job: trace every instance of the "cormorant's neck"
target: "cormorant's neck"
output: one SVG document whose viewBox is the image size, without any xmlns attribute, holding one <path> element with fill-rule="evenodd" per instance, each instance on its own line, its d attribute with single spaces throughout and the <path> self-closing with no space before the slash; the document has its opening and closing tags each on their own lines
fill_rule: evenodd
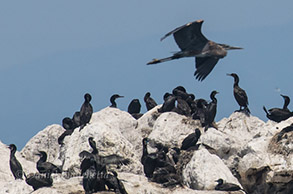
<svg viewBox="0 0 293 194">
<path fill-rule="evenodd" d="M 215 95 L 211 95 L 210 97 L 213 102 L 216 103 L 217 103 L 217 98 L 216 100 Z"/>
<path fill-rule="evenodd" d="M 10 153 L 12 154 L 10 155 L 14 157 L 16 152 L 16 149 L 11 149 Z"/>
<path fill-rule="evenodd" d="M 115 103 L 115 98 L 113 101 L 111 98 L 111 106 L 109 107 L 113 107 L 116 108 L 117 106 L 116 101 Z"/>
<path fill-rule="evenodd" d="M 147 144 L 143 143 L 143 155 L 148 155 L 147 146 Z"/>
<path fill-rule="evenodd" d="M 46 155 L 42 155 L 38 161 L 37 163 L 39 163 L 46 162 L 47 156 Z"/>
<path fill-rule="evenodd" d="M 285 98 L 285 100 L 284 104 L 283 109 L 288 109 L 288 104 L 289 106 L 290 100 L 287 98 Z"/>
<path fill-rule="evenodd" d="M 238 86 L 239 82 L 239 78 L 238 77 L 234 77 L 234 86 Z"/>
</svg>

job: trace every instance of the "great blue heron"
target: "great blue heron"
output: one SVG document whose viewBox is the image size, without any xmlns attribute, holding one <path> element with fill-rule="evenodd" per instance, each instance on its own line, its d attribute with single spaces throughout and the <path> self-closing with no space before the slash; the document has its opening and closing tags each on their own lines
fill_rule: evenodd
<svg viewBox="0 0 293 194">
<path fill-rule="evenodd" d="M 196 70 L 194 74 L 199 81 L 203 81 L 215 66 L 219 60 L 227 55 L 227 50 L 241 49 L 243 48 L 228 46 L 230 45 L 216 43 L 207 39 L 201 32 L 201 27 L 204 20 L 196 20 L 198 21 L 191 22 L 179 27 L 168 33 L 163 37 L 162 36 L 161 41 L 167 37 L 173 34 L 175 40 L 181 51 L 177 52 L 171 56 L 166 58 L 160 59 L 155 59 L 146 64 L 148 65 L 155 64 L 185 57 L 196 57 Z"/>
</svg>

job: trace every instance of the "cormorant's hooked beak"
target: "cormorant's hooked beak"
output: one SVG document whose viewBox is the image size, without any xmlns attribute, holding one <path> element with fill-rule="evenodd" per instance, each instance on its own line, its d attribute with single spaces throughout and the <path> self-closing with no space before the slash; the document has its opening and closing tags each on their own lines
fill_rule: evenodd
<svg viewBox="0 0 293 194">
<path fill-rule="evenodd" d="M 227 73 L 226 75 L 228 76 L 232 76 L 232 74 Z"/>
<path fill-rule="evenodd" d="M 41 156 L 42 155 L 38 150 L 38 152 L 33 155 Z"/>
<path fill-rule="evenodd" d="M 124 96 L 118 96 L 118 98 L 124 98 Z"/>
</svg>

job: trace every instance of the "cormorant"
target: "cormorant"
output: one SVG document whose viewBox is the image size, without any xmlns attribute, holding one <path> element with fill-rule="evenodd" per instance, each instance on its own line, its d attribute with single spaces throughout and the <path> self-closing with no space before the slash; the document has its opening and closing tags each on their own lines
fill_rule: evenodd
<svg viewBox="0 0 293 194">
<path fill-rule="evenodd" d="M 15 179 L 24 179 L 22 178 L 23 174 L 23 170 L 22 167 L 20 163 L 15 156 L 15 151 L 16 153 L 17 148 L 14 144 L 10 144 L 8 148 L 10 149 L 10 159 L 9 163 L 10 165 L 10 169 Z"/>
<path fill-rule="evenodd" d="M 288 106 L 290 102 L 290 98 L 288 96 L 282 95 L 281 95 L 284 99 L 284 104 L 282 109 L 280 108 L 273 108 L 268 110 L 268 112 L 264 105 L 263 108 L 266 113 L 267 118 L 276 122 L 280 122 L 284 120 L 286 120 L 290 117 L 293 116 L 293 114 L 288 108 Z"/>
<path fill-rule="evenodd" d="M 128 113 L 132 115 L 135 119 L 139 119 L 142 115 L 140 112 L 141 108 L 141 103 L 140 105 L 139 99 L 133 99 L 130 103 L 128 107 Z"/>
<path fill-rule="evenodd" d="M 74 129 L 80 126 L 80 112 L 78 111 L 76 111 L 73 116 L 72 118 L 74 126 L 73 127 Z"/>
<path fill-rule="evenodd" d="M 290 125 L 284 128 L 278 133 L 277 142 L 279 142 L 282 138 L 284 134 L 289 132 L 293 131 L 293 124 Z"/>
<path fill-rule="evenodd" d="M 176 97 L 177 105 L 174 111 L 178 113 L 179 114 L 187 116 L 187 117 L 191 116 L 191 112 L 192 112 L 190 107 L 188 103 L 187 104 L 186 100 L 183 99 L 179 96 Z"/>
<path fill-rule="evenodd" d="M 158 109 L 158 112 L 162 113 L 167 112 L 168 112 L 172 111 L 175 107 L 176 98 L 173 94 L 167 93 L 165 93 L 164 98 L 164 102 L 162 106 Z"/>
<path fill-rule="evenodd" d="M 122 165 L 128 165 L 130 162 L 131 161 L 115 154 L 110 155 L 106 156 L 100 156 L 97 147 L 96 149 L 96 144 L 92 137 L 89 137 L 88 142 L 89 140 L 89 145 L 91 146 L 93 150 L 91 154 L 90 152 L 83 150 L 79 155 L 83 160 L 80 167 L 81 169 L 82 174 L 86 171 L 89 166 L 89 161 L 91 157 L 95 157 L 94 158 L 96 162 L 96 165 L 99 172 L 106 172 L 106 166 L 110 164 L 116 164 L 117 166 Z"/>
<path fill-rule="evenodd" d="M 150 92 L 147 92 L 144 97 L 144 101 L 146 105 L 147 111 L 148 111 L 155 107 L 156 105 L 157 107 L 157 104 L 154 99 L 149 96 L 151 96 Z"/>
<path fill-rule="evenodd" d="M 196 107 L 194 108 L 194 112 L 192 116 L 193 119 L 196 120 L 200 120 L 201 123 L 205 123 L 205 115 L 206 109 L 208 105 L 207 101 L 204 99 L 198 99 L 194 101 L 196 102 L 195 103 Z"/>
<path fill-rule="evenodd" d="M 55 173 L 62 173 L 62 171 L 61 167 L 57 167 L 57 166 L 49 162 L 46 162 L 47 158 L 47 153 L 43 151 L 38 151 L 40 152 L 35 155 L 41 156 L 40 157 L 40 158 L 37 163 L 36 167 L 39 172 L 40 173 L 44 173 L 48 174 Z"/>
<path fill-rule="evenodd" d="M 205 126 L 205 131 L 210 127 L 215 127 L 213 128 L 217 129 L 217 127 L 214 123 L 215 115 L 216 117 L 217 107 L 217 99 L 215 97 L 216 93 L 217 94 L 219 93 L 216 91 L 212 91 L 212 93 L 210 95 L 211 100 L 212 100 L 207 106 L 205 112 L 205 122 L 203 124 L 204 128 Z"/>
<path fill-rule="evenodd" d="M 215 190 L 226 191 L 235 191 L 242 190 L 237 184 L 229 183 L 224 183 L 223 179 L 219 179 L 215 182 L 219 182 L 218 183 L 215 188 Z"/>
<path fill-rule="evenodd" d="M 31 186 L 32 186 L 34 190 L 36 190 L 43 187 L 51 187 L 53 183 L 53 178 L 52 180 L 51 174 L 41 175 L 43 174 L 35 173 L 30 173 L 27 177 L 24 173 L 24 175 L 26 179 L 26 183 Z"/>
<path fill-rule="evenodd" d="M 110 190 L 114 190 L 115 194 L 117 191 L 117 193 L 122 194 L 127 194 L 127 192 L 122 182 L 118 179 L 118 175 L 116 171 L 113 170 L 111 171 L 113 175 L 109 174 L 107 174 L 105 179 L 105 183 L 109 189 Z"/>
<path fill-rule="evenodd" d="M 117 108 L 117 105 L 115 101 L 117 98 L 122 98 L 125 96 L 121 96 L 117 94 L 115 94 L 111 96 L 110 100 L 111 104 L 110 107 Z"/>
<path fill-rule="evenodd" d="M 86 93 L 84 96 L 85 101 L 84 102 L 81 107 L 80 112 L 80 130 L 82 130 L 90 120 L 93 112 L 93 108 L 91 104 L 90 103 L 92 97 L 91 96 L 89 93 Z"/>
<path fill-rule="evenodd" d="M 157 154 L 155 153 L 153 153 L 149 154 L 148 152 L 147 145 L 149 140 L 147 139 L 149 138 L 145 138 L 142 140 L 143 148 L 143 153 L 141 159 L 141 163 L 143 164 L 144 172 L 146 176 L 146 177 L 151 178 L 156 167 L 157 158 Z"/>
<path fill-rule="evenodd" d="M 184 101 L 185 100 L 190 96 L 186 91 L 186 89 L 182 86 L 178 86 L 172 90 L 172 94 L 177 97 L 181 97 Z"/>
<path fill-rule="evenodd" d="M 74 122 L 71 118 L 67 117 L 65 117 L 62 121 L 62 125 L 65 130 L 58 139 L 58 144 L 63 144 L 63 141 L 65 137 L 72 134 L 74 129 Z"/>
<path fill-rule="evenodd" d="M 198 21 L 191 22 L 179 27 L 168 33 L 161 39 L 161 41 L 167 37 L 173 34 L 175 40 L 181 51 L 175 53 L 173 56 L 161 59 L 156 59 L 146 64 L 155 64 L 185 57 L 195 57 L 196 61 L 196 70 L 194 74 L 199 81 L 204 80 L 207 76 L 210 73 L 217 63 L 219 59 L 224 58 L 227 54 L 227 50 L 243 49 L 239 47 L 234 47 L 224 44 L 219 44 L 209 40 L 202 34 L 201 29 L 202 24 L 204 20 L 196 20 Z"/>
<path fill-rule="evenodd" d="M 250 113 L 250 111 L 248 107 L 248 98 L 246 93 L 243 89 L 239 87 L 239 78 L 237 74 L 235 73 L 227 74 L 227 75 L 230 76 L 232 76 L 234 78 L 233 93 L 236 100 L 240 107 L 239 111 L 245 111 L 245 112 L 248 116 Z M 243 107 L 244 109 L 241 108 Z"/>
<path fill-rule="evenodd" d="M 97 168 L 96 160 L 95 160 L 94 156 L 91 156 L 89 159 L 88 164 L 88 168 L 82 173 L 83 177 L 83 187 L 85 191 L 86 194 L 89 194 L 94 193 L 98 191 L 105 191 L 105 182 Z"/>
<path fill-rule="evenodd" d="M 201 133 L 199 129 L 197 128 L 196 128 L 194 133 L 189 134 L 182 142 L 182 144 L 180 149 L 183 150 L 188 150 L 194 148 L 195 148 L 196 144 L 199 139 L 201 135 Z"/>
</svg>

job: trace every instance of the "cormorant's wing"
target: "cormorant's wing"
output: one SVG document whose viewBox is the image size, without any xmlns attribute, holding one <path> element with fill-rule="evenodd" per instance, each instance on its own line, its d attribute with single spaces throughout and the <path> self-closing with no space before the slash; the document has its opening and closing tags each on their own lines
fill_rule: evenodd
<svg viewBox="0 0 293 194">
<path fill-rule="evenodd" d="M 187 50 L 185 49 L 192 50 L 201 50 L 208 41 L 208 39 L 203 35 L 201 31 L 201 27 L 203 22 L 203 20 L 196 20 L 198 21 L 191 22 L 179 27 L 168 33 L 163 37 L 160 39 L 162 40 L 169 36 L 169 35 L 173 34 L 175 40 L 177 44 L 181 50 Z"/>
<path fill-rule="evenodd" d="M 79 153 L 79 157 L 84 158 L 90 159 L 91 156 L 93 156 L 93 154 L 89 152 L 84 150 L 85 151 L 83 151 Z"/>
<path fill-rule="evenodd" d="M 130 163 L 130 160 L 114 154 L 107 156 L 101 156 L 101 163 L 104 165 L 112 164 L 127 165 Z"/>
<path fill-rule="evenodd" d="M 220 58 L 210 57 L 196 57 L 196 70 L 194 74 L 195 77 L 196 75 L 196 79 L 200 80 L 198 81 L 203 81 L 207 76 L 213 69 L 217 63 L 219 59 Z"/>
</svg>

